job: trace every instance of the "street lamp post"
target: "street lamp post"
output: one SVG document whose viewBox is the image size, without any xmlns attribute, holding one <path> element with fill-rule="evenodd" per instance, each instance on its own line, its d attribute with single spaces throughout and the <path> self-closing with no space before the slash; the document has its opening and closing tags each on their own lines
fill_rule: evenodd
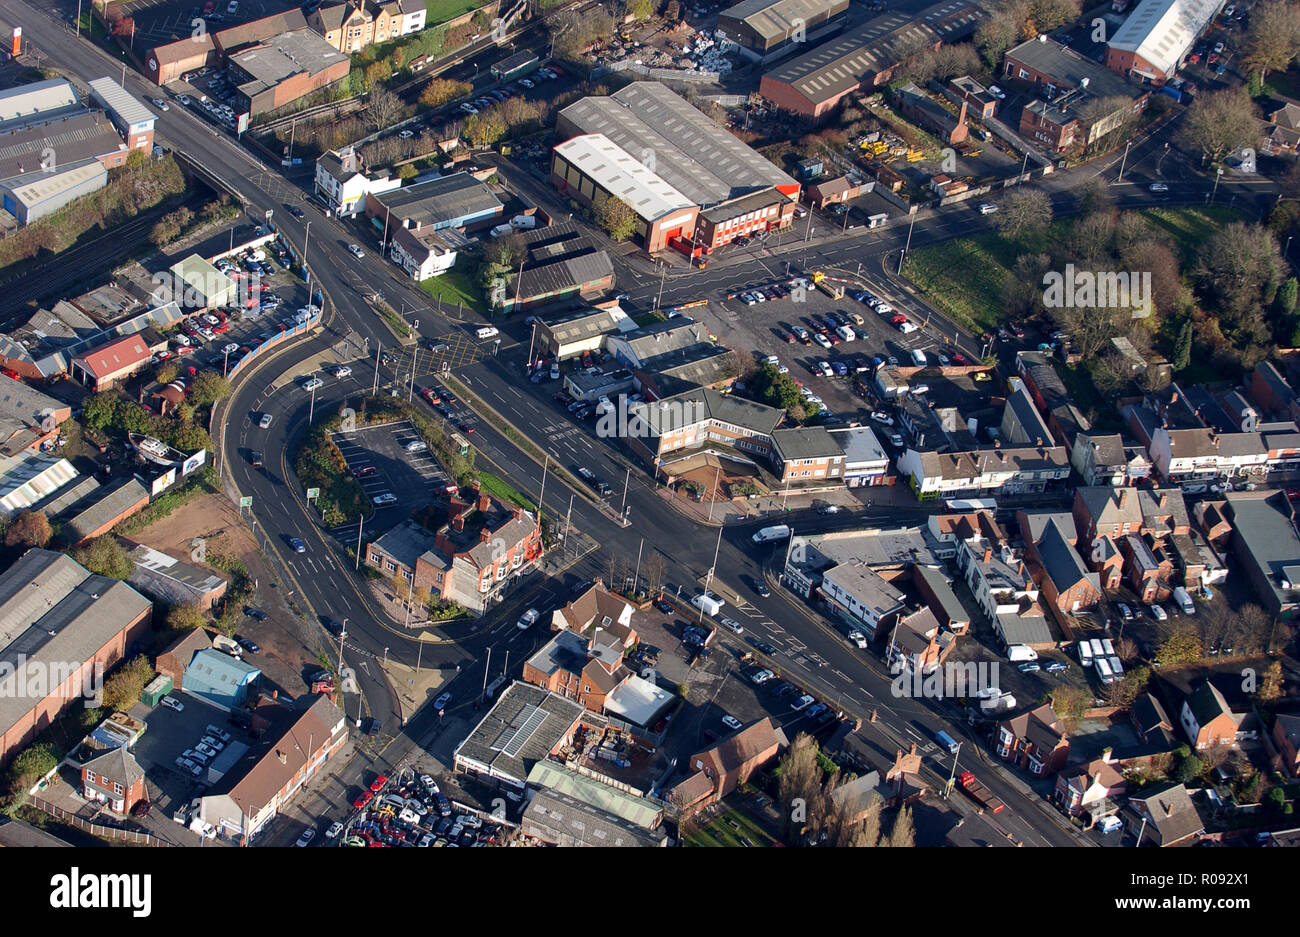
<svg viewBox="0 0 1300 937">
<path fill-rule="evenodd" d="M 339 648 L 338 669 L 340 673 L 340 679 L 342 670 L 343 656 L 344 640 L 347 634 L 346 630 L 346 626 L 348 619 L 344 618 L 340 629 L 339 642 Z"/>
<path fill-rule="evenodd" d="M 1122 158 L 1121 165 L 1117 179 L 1116 184 L 1121 184 L 1127 157 L 1132 141 L 1128 141 L 1126 144 L 1125 151 Z"/>
<path fill-rule="evenodd" d="M 359 525 L 355 569 L 359 571 L 359 567 L 362 545 L 362 533 L 364 525 L 364 513 L 359 516 Z"/>
<path fill-rule="evenodd" d="M 223 378 L 227 376 L 228 368 L 228 362 L 229 352 L 228 348 L 224 351 L 223 364 Z"/>
<path fill-rule="evenodd" d="M 1217 189 L 1220 179 L 1223 174 L 1223 169 L 1220 167 L 1217 168 L 1212 192 L 1210 200 L 1212 204 L 1217 194 Z"/>
<path fill-rule="evenodd" d="M 311 373 L 311 401 L 309 409 L 309 426 L 314 418 L 314 399 L 316 390 L 316 386 L 315 369 Z"/>
<path fill-rule="evenodd" d="M 901 277 L 906 254 L 910 249 L 910 243 L 916 215 L 918 210 L 918 206 L 912 206 L 910 213 L 911 219 L 909 223 L 908 235 L 906 241 L 903 251 L 900 257 L 898 273 Z"/>
<path fill-rule="evenodd" d="M 949 794 L 954 784 L 957 765 L 961 746 L 964 742 L 959 742 L 956 751 L 953 753 L 954 757 L 952 768 L 945 792 L 945 800 Z"/>
<path fill-rule="evenodd" d="M 308 297 L 308 304 L 311 304 L 310 273 L 307 261 L 307 253 L 309 241 L 311 220 L 308 220 L 306 224 L 302 262 Z"/>
</svg>

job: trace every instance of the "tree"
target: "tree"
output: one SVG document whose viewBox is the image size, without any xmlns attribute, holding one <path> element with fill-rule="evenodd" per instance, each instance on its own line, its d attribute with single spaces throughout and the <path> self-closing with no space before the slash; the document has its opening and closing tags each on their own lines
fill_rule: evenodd
<svg viewBox="0 0 1300 937">
<path fill-rule="evenodd" d="M 1057 713 L 1058 717 L 1068 724 L 1076 724 L 1083 719 L 1085 714 L 1091 706 L 1091 696 L 1084 688 L 1071 686 L 1057 686 L 1049 694 L 1053 710 Z"/>
<path fill-rule="evenodd" d="M 629 205 L 616 196 L 610 196 L 602 202 L 597 212 L 597 221 L 601 228 L 616 242 L 621 242 L 630 238 L 636 229 L 637 217 Z"/>
<path fill-rule="evenodd" d="M 18 546 L 23 548 L 38 547 L 45 547 L 54 535 L 49 521 L 43 511 L 24 510 L 17 515 L 6 532 L 4 540 L 5 545 L 11 547 Z"/>
<path fill-rule="evenodd" d="M 102 693 L 103 706 L 110 711 L 126 710 L 137 702 L 142 691 L 155 674 L 145 655 L 137 655 L 126 662 L 110 677 L 105 681 Z"/>
<path fill-rule="evenodd" d="M 398 170 L 398 175 L 399 179 L 405 181 L 413 178 L 419 173 L 412 163 L 405 163 Z"/>
<path fill-rule="evenodd" d="M 1199 661 L 1203 656 L 1203 644 L 1200 636 L 1189 625 L 1180 625 L 1157 650 L 1155 661 L 1159 667 L 1165 668 Z"/>
<path fill-rule="evenodd" d="M 14 758 L 8 769 L 7 775 L 10 792 L 15 793 L 31 788 L 37 780 L 45 776 L 57 766 L 59 760 L 50 744 L 42 742 L 32 744 L 20 751 Z"/>
<path fill-rule="evenodd" d="M 468 94 L 473 90 L 471 85 L 466 82 L 440 78 L 435 78 L 428 83 L 420 94 L 420 104 L 426 108 L 435 109 Z"/>
<path fill-rule="evenodd" d="M 1210 309 L 1215 312 L 1218 329 L 1245 366 L 1251 366 L 1266 354 L 1271 333 L 1263 308 L 1274 299 L 1284 268 L 1278 245 L 1272 234 L 1263 225 L 1234 222 L 1214 230 L 1202 243 L 1192 276 L 1199 294 Z"/>
<path fill-rule="evenodd" d="M 1258 77 L 1261 86 L 1270 71 L 1284 71 L 1300 52 L 1300 5 L 1282 2 L 1260 4 L 1258 10 L 1252 10 L 1250 29 L 1247 35 L 1242 62 L 1246 71 Z"/>
<path fill-rule="evenodd" d="M 800 732 L 779 763 L 778 800 L 785 840 L 791 845 L 795 845 L 811 814 L 810 805 L 820 788 L 821 768 L 818 762 L 818 746 L 816 740 L 806 733 Z"/>
<path fill-rule="evenodd" d="M 134 566 L 122 545 L 111 535 L 104 535 L 91 540 L 83 546 L 76 549 L 72 554 L 73 558 L 90 572 L 107 577 L 124 580 L 128 578 L 133 570 Z"/>
<path fill-rule="evenodd" d="M 1179 759 L 1174 770 L 1174 780 L 1184 784 L 1198 777 L 1202 771 L 1204 766 L 1200 759 L 1189 751 L 1187 755 Z"/>
<path fill-rule="evenodd" d="M 1099 176 L 1092 176 L 1076 187 L 1075 192 L 1080 212 L 1085 215 L 1103 212 L 1109 213 L 1114 211 L 1114 201 L 1108 184 Z"/>
<path fill-rule="evenodd" d="M 1278 314 L 1284 318 L 1289 317 L 1296 309 L 1298 294 L 1298 285 L 1296 277 L 1289 277 L 1279 288 L 1273 305 Z"/>
<path fill-rule="evenodd" d="M 157 383 L 163 385 L 168 384 L 175 380 L 180 375 L 179 365 L 172 362 L 164 362 L 158 369 L 155 374 L 155 379 Z"/>
<path fill-rule="evenodd" d="M 169 608 L 166 619 L 167 626 L 172 629 L 189 631 L 204 627 L 207 623 L 207 618 L 197 605 L 192 603 L 175 604 Z"/>
<path fill-rule="evenodd" d="M 1204 159 L 1216 163 L 1220 162 L 1235 150 L 1251 141 L 1258 132 L 1259 117 L 1257 108 L 1243 88 L 1234 88 L 1197 95 L 1184 120 L 1181 134 L 1184 144 L 1201 151 Z"/>
<path fill-rule="evenodd" d="M 915 832 L 910 807 L 904 805 L 896 816 L 889 835 L 888 846 L 898 848 L 909 848 L 915 845 Z"/>
<path fill-rule="evenodd" d="M 1283 694 L 1283 678 L 1281 662 L 1275 660 L 1266 668 L 1261 678 L 1257 691 L 1257 698 L 1263 702 L 1271 702 L 1281 698 Z"/>
<path fill-rule="evenodd" d="M 399 120 L 405 109 L 405 105 L 399 96 L 385 87 L 376 87 L 369 96 L 364 111 L 367 122 L 375 131 L 390 126 Z M 382 68 L 383 80 L 388 79 L 390 70 L 387 62 L 381 61 L 373 64 L 367 70 L 368 76 L 371 69 Z"/>
<path fill-rule="evenodd" d="M 1021 244 L 1029 240 L 1040 238 L 1044 235 L 1052 219 L 1051 203 L 1046 193 L 1040 190 L 1020 187 L 1004 199 L 1001 210 L 996 217 L 996 225 L 1002 236 L 1015 243 Z"/>
<path fill-rule="evenodd" d="M 1175 354 L 1172 364 L 1174 371 L 1183 371 L 1189 366 L 1192 348 L 1192 323 L 1189 318 L 1182 324 L 1175 347 Z"/>
<path fill-rule="evenodd" d="M 625 8 L 626 15 L 632 17 L 635 22 L 641 22 L 649 19 L 654 14 L 656 5 L 656 0 L 627 0 Z"/>
<path fill-rule="evenodd" d="M 881 803 L 877 801 L 868 807 L 865 815 L 861 821 L 851 828 L 846 839 L 841 845 L 860 848 L 872 848 L 879 845 L 881 829 L 880 815 L 881 811 Z"/>
<path fill-rule="evenodd" d="M 231 393 L 231 386 L 229 380 L 214 372 L 205 370 L 200 372 L 195 378 L 190 393 L 190 401 L 197 407 L 209 406 L 219 400 L 223 399 Z"/>
<path fill-rule="evenodd" d="M 652 550 L 644 564 L 644 574 L 646 581 L 646 589 L 648 594 L 658 593 L 663 585 L 663 580 L 665 569 L 665 564 L 663 556 L 658 550 Z"/>
</svg>

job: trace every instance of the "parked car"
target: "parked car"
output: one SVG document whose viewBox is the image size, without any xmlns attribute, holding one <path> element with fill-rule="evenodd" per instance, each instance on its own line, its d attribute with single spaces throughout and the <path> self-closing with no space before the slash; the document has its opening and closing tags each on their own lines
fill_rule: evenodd
<svg viewBox="0 0 1300 937">
<path fill-rule="evenodd" d="M 733 633 L 737 635 L 743 634 L 744 630 L 743 625 L 731 618 L 721 618 L 721 624 Z"/>
<path fill-rule="evenodd" d="M 315 836 L 315 831 L 311 829 L 306 829 L 298 839 L 295 844 L 296 847 L 306 847 L 311 843 Z"/>
<path fill-rule="evenodd" d="M 443 712 L 452 699 L 452 694 L 448 691 L 441 694 L 434 702 L 434 710 Z"/>
<path fill-rule="evenodd" d="M 170 696 L 164 696 L 160 701 L 161 705 L 162 705 L 177 712 L 182 712 L 184 709 L 184 704 Z"/>
<path fill-rule="evenodd" d="M 356 244 L 355 243 L 349 244 L 347 248 L 349 252 L 353 254 L 356 258 L 361 259 L 365 257 L 364 251 Z"/>
<path fill-rule="evenodd" d="M 721 721 L 724 725 L 733 730 L 739 730 L 742 726 L 742 722 L 729 714 L 722 717 Z"/>
<path fill-rule="evenodd" d="M 811 695 L 804 694 L 791 704 L 791 709 L 795 711 L 800 711 L 812 705 L 815 701 Z"/>
</svg>

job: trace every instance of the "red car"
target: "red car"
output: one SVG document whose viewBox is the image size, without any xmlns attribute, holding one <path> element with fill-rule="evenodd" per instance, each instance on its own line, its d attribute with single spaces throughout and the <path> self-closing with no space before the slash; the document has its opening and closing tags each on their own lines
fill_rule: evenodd
<svg viewBox="0 0 1300 937">
<path fill-rule="evenodd" d="M 896 326 L 900 325 L 906 320 L 906 316 L 901 314 L 897 314 L 891 318 L 891 323 Z"/>
<path fill-rule="evenodd" d="M 952 364 L 959 366 L 967 366 L 970 362 L 961 352 L 956 352 L 951 356 Z"/>
<path fill-rule="evenodd" d="M 230 326 L 228 322 L 223 321 L 212 327 L 211 331 L 215 334 L 222 334 L 229 330 Z"/>
<path fill-rule="evenodd" d="M 377 793 L 382 790 L 388 781 L 387 775 L 379 774 L 370 786 L 370 791 L 373 793 Z"/>
<path fill-rule="evenodd" d="M 353 801 L 353 807 L 359 810 L 365 808 L 373 798 L 374 794 L 368 790 L 363 792 L 358 798 Z"/>
<path fill-rule="evenodd" d="M 427 387 L 421 390 L 421 395 L 431 404 L 437 404 L 441 402 L 441 398 L 432 387 Z"/>
<path fill-rule="evenodd" d="M 373 466 L 364 466 L 354 469 L 353 473 L 355 477 L 360 478 L 370 477 L 377 473 L 377 467 Z"/>
</svg>

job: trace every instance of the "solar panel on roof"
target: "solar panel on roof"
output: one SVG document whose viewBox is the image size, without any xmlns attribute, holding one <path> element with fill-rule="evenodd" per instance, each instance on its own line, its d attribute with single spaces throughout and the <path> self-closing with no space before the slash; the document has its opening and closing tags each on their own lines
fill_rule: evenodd
<svg viewBox="0 0 1300 937">
<path fill-rule="evenodd" d="M 507 756 L 516 757 L 523 746 L 532 736 L 545 720 L 547 713 L 538 706 L 533 706 L 531 712 L 523 723 L 501 749 Z"/>
</svg>

